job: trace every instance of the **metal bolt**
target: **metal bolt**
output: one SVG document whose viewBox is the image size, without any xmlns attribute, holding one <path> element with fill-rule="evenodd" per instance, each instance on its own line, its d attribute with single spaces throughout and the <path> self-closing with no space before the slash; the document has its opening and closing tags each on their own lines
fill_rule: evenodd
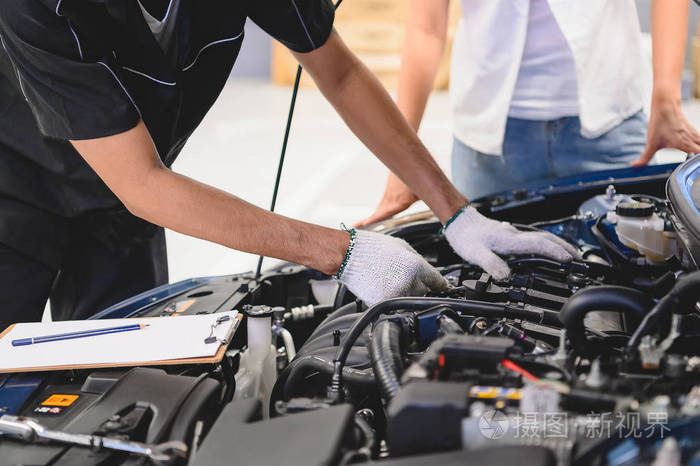
<svg viewBox="0 0 700 466">
<path fill-rule="evenodd" d="M 605 193 L 605 198 L 608 200 L 613 200 L 615 195 L 616 195 L 616 190 L 613 184 L 607 186 Z"/>
</svg>

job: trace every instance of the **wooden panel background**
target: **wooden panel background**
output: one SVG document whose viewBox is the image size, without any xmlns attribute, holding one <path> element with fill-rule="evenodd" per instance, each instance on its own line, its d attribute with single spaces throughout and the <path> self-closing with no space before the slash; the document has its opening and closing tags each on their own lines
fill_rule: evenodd
<svg viewBox="0 0 700 466">
<path fill-rule="evenodd" d="M 405 26 L 410 1 L 406 0 L 345 0 L 336 13 L 335 27 L 346 43 L 377 76 L 387 89 L 393 90 L 397 88 Z M 272 82 L 281 85 L 292 85 L 296 74 L 297 62 L 285 47 L 274 40 L 272 44 L 271 73 Z M 449 82 L 450 60 L 452 45 L 460 14 L 460 1 L 454 0 L 450 2 L 450 14 L 446 47 L 434 85 L 435 89 L 447 89 Z M 307 74 L 302 74 L 301 87 L 313 87 L 314 83 Z"/>
</svg>

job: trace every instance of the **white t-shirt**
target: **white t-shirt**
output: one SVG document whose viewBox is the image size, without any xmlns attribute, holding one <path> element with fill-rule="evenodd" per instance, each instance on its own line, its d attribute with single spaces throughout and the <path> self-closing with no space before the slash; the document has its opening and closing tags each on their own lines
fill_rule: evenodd
<svg viewBox="0 0 700 466">
<path fill-rule="evenodd" d="M 578 115 L 579 111 L 575 63 L 573 55 L 546 0 L 530 0 L 528 22 L 525 43 L 521 58 L 519 71 L 512 97 L 508 115 L 512 117 L 531 120 L 551 120 L 563 117 Z"/>
<path fill-rule="evenodd" d="M 605 133 L 641 109 L 650 96 L 651 86 L 651 65 L 644 52 L 635 0 L 546 0 L 552 15 L 571 53 L 574 65 L 577 95 L 577 111 L 582 127 L 581 133 L 584 137 L 595 138 Z M 483 153 L 500 155 L 508 116 L 528 38 L 531 2 L 538 6 L 539 0 L 462 0 L 462 15 L 453 46 L 450 89 L 455 137 L 465 144 Z M 563 55 L 555 53 L 547 59 L 561 60 Z M 523 84 L 522 90 L 532 89 L 532 85 Z M 524 62 L 527 66 L 529 54 Z"/>
</svg>

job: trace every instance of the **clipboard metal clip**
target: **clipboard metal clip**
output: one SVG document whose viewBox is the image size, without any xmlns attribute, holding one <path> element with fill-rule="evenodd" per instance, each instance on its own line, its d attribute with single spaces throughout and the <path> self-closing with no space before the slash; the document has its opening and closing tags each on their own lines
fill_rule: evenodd
<svg viewBox="0 0 700 466">
<path fill-rule="evenodd" d="M 204 339 L 205 344 L 210 344 L 219 342 L 222 345 L 228 345 L 228 339 L 226 338 L 220 339 L 214 335 L 215 329 L 221 324 L 227 322 L 231 319 L 229 315 L 225 315 L 217 318 L 214 324 L 210 325 L 210 333 L 208 337 Z"/>
</svg>

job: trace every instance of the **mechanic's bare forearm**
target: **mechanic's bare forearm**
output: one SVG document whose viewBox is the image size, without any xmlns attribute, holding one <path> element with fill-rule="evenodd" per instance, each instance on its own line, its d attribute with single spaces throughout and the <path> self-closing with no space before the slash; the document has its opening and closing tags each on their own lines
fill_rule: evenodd
<svg viewBox="0 0 700 466">
<path fill-rule="evenodd" d="M 329 274 L 337 272 L 343 260 L 350 236 L 344 232 L 299 221 L 269 212 L 230 194 L 171 171 L 164 167 L 153 171 L 140 192 L 135 194 L 140 199 L 131 203 L 135 214 L 151 222 L 190 236 L 208 240 L 238 250 L 282 259 L 312 267 Z"/>
<path fill-rule="evenodd" d="M 241 251 L 273 257 L 309 266 L 329 274 L 336 273 L 344 258 L 349 240 L 348 233 L 287 218 L 257 207 L 235 196 L 171 171 L 161 163 L 143 122 L 135 128 L 116 136 L 86 141 L 71 141 L 78 151 L 132 213 L 148 221 L 184 234 L 211 241 Z"/>
<path fill-rule="evenodd" d="M 653 0 L 652 7 L 652 24 L 654 88 L 653 96 L 655 100 L 671 101 L 676 102 L 680 105 L 681 91 L 681 81 L 685 55 L 685 49 L 687 33 L 689 2 L 685 0 Z"/>
<path fill-rule="evenodd" d="M 443 223 L 452 216 L 454 212 L 466 203 L 466 199 L 454 187 L 437 164 L 377 79 L 343 43 L 337 34 L 333 33 L 324 46 L 310 54 L 297 54 L 297 57 L 314 79 L 321 90 L 350 128 L 375 155 L 430 207 Z"/>
</svg>

